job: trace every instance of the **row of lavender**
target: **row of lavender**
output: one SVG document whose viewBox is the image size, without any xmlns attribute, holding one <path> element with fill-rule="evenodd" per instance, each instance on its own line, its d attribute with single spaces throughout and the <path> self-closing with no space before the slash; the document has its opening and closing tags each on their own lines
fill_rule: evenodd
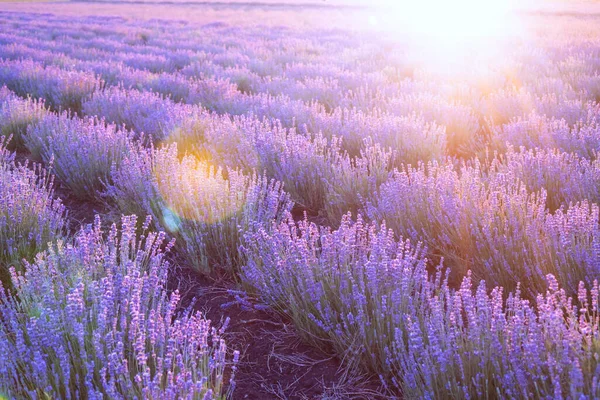
<svg viewBox="0 0 600 400">
<path fill-rule="evenodd" d="M 564 118 L 571 124 L 580 119 L 587 119 L 600 92 L 597 74 L 598 56 L 589 40 L 591 27 L 579 20 L 572 28 L 567 22 L 560 27 L 566 34 L 566 39 L 556 40 L 553 31 L 539 33 L 545 51 L 540 54 L 538 42 L 514 43 L 510 51 L 492 65 L 484 59 L 466 60 L 464 75 L 449 77 L 431 70 L 415 49 L 390 37 L 381 39 L 336 31 L 311 33 L 283 28 L 270 30 L 266 35 L 264 29 L 211 25 L 200 28 L 184 23 L 169 23 L 167 29 L 158 22 L 133 22 L 114 18 L 108 28 L 96 18 L 74 20 L 54 17 L 42 19 L 24 15 L 5 15 L 4 24 L 12 29 L 0 37 L 3 59 L 33 59 L 37 65 L 11 65 L 9 69 L 30 71 L 29 75 L 54 76 L 54 81 L 76 72 L 81 87 L 68 89 L 76 97 L 96 88 L 99 77 L 108 85 L 122 85 L 169 95 L 173 100 L 201 105 L 208 110 L 235 115 L 251 113 L 259 117 L 266 116 L 277 118 L 287 127 L 294 125 L 307 132 L 350 136 L 344 148 L 356 155 L 362 137 L 384 128 L 398 130 L 404 128 L 391 121 L 396 116 L 420 115 L 423 120 L 445 126 L 447 135 L 444 149 L 447 153 L 470 156 L 485 144 L 489 131 L 515 117 L 527 118 L 531 110 L 558 118 Z M 350 113 L 363 113 L 375 120 L 384 119 L 383 127 L 371 128 L 371 121 L 360 132 L 346 131 L 355 124 L 344 115 L 347 108 Z M 54 66 L 43 73 L 42 65 Z M 76 100 L 70 106 L 75 109 L 79 106 Z M 50 99 L 49 105 L 56 105 L 56 99 Z M 59 73 L 57 67 L 71 72 Z"/>
<path fill-rule="evenodd" d="M 550 67 L 518 90 L 502 89 L 485 94 L 460 82 L 440 93 L 433 75 L 405 79 L 395 86 L 387 79 L 352 95 L 334 86 L 334 105 L 293 99 L 294 91 L 275 97 L 233 86 L 222 110 L 201 101 L 176 95 L 178 89 L 206 85 L 201 76 L 181 78 L 181 72 L 158 72 L 159 78 L 178 76 L 172 92 L 164 79 L 166 99 L 139 80 L 133 88 L 113 87 L 90 71 L 29 61 L 3 61 L 0 66 L 0 81 L 19 94 L 42 98 L 52 110 L 70 109 L 80 116 L 46 110 L 44 103 L 16 98 L 6 92 L 2 107 L 2 134 L 13 136 L 9 144 L 44 162 L 73 193 L 85 200 L 104 201 L 119 214 L 152 215 L 152 228 L 166 231 L 187 263 L 202 273 L 239 276 L 243 285 L 289 316 L 312 341 L 328 344 L 345 358 L 380 376 L 387 389 L 413 397 L 599 397 L 598 275 L 600 266 L 598 133 L 598 109 L 590 81 L 596 72 L 594 47 L 582 40 L 589 51 L 578 59 L 587 70 L 570 77 L 559 62 L 546 61 L 543 66 L 561 65 L 560 78 L 567 94 L 551 95 L 557 83 Z M 66 264 L 58 248 L 26 268 L 25 278 L 12 279 L 24 299 L 35 291 L 27 286 L 56 275 Z M 95 342 L 80 359 L 94 354 L 79 379 L 90 379 L 90 395 L 96 390 L 115 395 L 125 383 L 111 386 L 102 367 L 112 364 L 92 349 L 106 348 Z M 11 329 L 29 336 L 20 342 L 5 333 L 6 344 L 33 347 L 39 312 L 5 312 Z M 306 222 L 295 224 L 289 213 L 293 201 L 326 218 L 335 231 Z M 47 376 L 32 370 L 32 381 L 50 382 L 47 393 L 66 393 L 68 385 L 52 370 Z M 76 285 L 97 280 L 125 274 L 111 271 L 102 263 L 85 265 L 89 270 Z M 172 387 L 151 362 L 147 375 L 134 380 L 134 393 L 142 379 L 156 380 L 157 391 Z M 65 260 L 75 259 L 81 252 L 113 260 L 111 250 L 96 246 L 92 254 L 76 243 Z M 490 101 L 495 111 L 503 103 L 514 106 L 499 118 L 481 122 L 478 115 L 490 115 Z M 37 248 L 18 253 L 11 248 L 9 262 L 33 256 L 50 238 L 45 235 Z M 84 305 L 69 307 L 87 316 L 96 312 L 94 293 Z M 148 38 L 130 44 L 140 53 L 157 51 Z M 326 77 L 327 60 L 318 57 L 310 67 Z M 6 390 L 31 388 L 31 383 L 15 378 Z M 16 311 L 25 302 L 12 297 L 3 302 Z M 69 335 L 69 343 L 82 328 L 64 323 Z M 522 110 L 537 110 L 523 119 L 508 121 Z M 23 237 L 22 232 L 8 232 L 6 244 Z M 79 296 L 80 286 L 73 285 L 65 301 Z M 194 31 L 182 29 L 185 34 L 168 40 L 189 40 Z M 53 357 L 38 351 L 38 359 L 54 365 Z M 294 78 L 286 72 L 280 78 L 292 89 Z M 6 363 L 16 371 L 25 361 L 13 359 Z M 452 143 L 459 131 L 468 147 Z M 34 28 L 45 23 L 21 15 Z M 148 356 L 138 345 L 136 363 Z M 78 240 L 90 241 L 91 231 L 83 231 Z M 223 356 L 203 349 L 203 358 Z M 448 100 L 449 93 L 462 94 L 455 103 Z M 381 72 L 387 59 L 370 67 Z M 460 149 L 463 160 L 447 157 Z M 111 268 L 131 268 L 115 260 Z M 220 375 L 218 367 L 201 376 Z M 151 277 L 161 273 L 139 267 Z M 116 75 L 114 83 L 124 83 L 124 75 Z M 36 299 L 34 310 L 49 299 Z M 413 87 L 414 93 L 402 96 L 402 90 Z M 199 378 L 191 371 L 185 383 Z M 449 273 L 437 265 L 442 257 Z M 346 211 L 362 215 L 353 221 Z M 134 232 L 129 220 L 123 231 Z M 532 72 L 522 67 L 520 78 Z M 7 161 L 10 171 L 21 168 Z M 576 81 L 585 90 L 573 90 Z M 47 229 L 59 232 L 57 223 Z"/>
</svg>

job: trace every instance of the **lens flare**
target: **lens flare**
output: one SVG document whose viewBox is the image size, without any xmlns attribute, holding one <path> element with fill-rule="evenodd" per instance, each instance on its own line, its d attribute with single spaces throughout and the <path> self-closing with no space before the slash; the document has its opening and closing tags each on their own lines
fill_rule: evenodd
<svg viewBox="0 0 600 400">
<path fill-rule="evenodd" d="M 153 172 L 159 197 L 159 203 L 155 205 L 162 216 L 161 221 L 166 228 L 172 233 L 181 232 L 183 224 L 192 224 L 209 225 L 218 224 L 228 219 L 243 209 L 245 201 L 244 194 L 250 178 L 236 171 L 228 171 L 226 178 L 223 170 L 214 166 L 208 160 L 201 160 L 191 153 L 179 158 L 176 145 L 170 145 L 159 150 L 154 154 Z"/>
</svg>

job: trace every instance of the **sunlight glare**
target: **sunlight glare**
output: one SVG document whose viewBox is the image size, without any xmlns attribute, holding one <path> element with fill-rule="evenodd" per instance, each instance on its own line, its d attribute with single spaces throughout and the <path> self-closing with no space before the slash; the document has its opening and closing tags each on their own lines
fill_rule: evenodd
<svg viewBox="0 0 600 400">
<path fill-rule="evenodd" d="M 407 53 L 406 57 L 411 60 L 416 67 L 428 73 L 447 75 L 451 77 L 480 75 L 489 73 L 490 66 L 499 66 L 510 52 L 514 39 L 523 37 L 524 32 L 517 17 L 517 3 L 513 0 L 383 0 L 378 14 L 373 18 L 369 17 L 369 25 L 373 28 L 392 35 L 393 39 L 405 44 Z"/>
<path fill-rule="evenodd" d="M 458 39 L 480 38 L 501 35 L 508 26 L 509 15 L 512 8 L 510 0 L 425 0 L 413 1 L 395 1 L 389 5 L 393 13 L 393 17 L 400 28 L 417 33 L 439 38 Z"/>
</svg>

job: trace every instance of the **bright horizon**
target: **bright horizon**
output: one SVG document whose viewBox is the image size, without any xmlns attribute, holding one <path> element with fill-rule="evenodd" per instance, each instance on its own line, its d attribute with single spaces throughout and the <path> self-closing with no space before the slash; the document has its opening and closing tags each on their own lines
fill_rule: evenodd
<svg viewBox="0 0 600 400">
<path fill-rule="evenodd" d="M 455 0 L 451 2 L 442 0 L 424 0 L 417 2 L 409 1 L 395 2 L 389 1 L 389 6 L 398 22 L 408 30 L 434 37 L 458 39 L 477 38 L 502 35 L 504 30 L 511 24 L 510 15 L 514 8 L 514 3 L 510 1 Z"/>
</svg>

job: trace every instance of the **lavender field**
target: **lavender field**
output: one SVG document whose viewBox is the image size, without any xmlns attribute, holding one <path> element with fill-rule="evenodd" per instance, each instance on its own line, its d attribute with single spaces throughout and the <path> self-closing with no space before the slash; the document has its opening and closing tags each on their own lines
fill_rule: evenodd
<svg viewBox="0 0 600 400">
<path fill-rule="evenodd" d="M 132 0 L 128 1 L 0 2 L 0 399 L 599 399 L 600 389 L 600 2 L 553 1 L 520 3 L 505 1 L 252 1 Z"/>
</svg>

